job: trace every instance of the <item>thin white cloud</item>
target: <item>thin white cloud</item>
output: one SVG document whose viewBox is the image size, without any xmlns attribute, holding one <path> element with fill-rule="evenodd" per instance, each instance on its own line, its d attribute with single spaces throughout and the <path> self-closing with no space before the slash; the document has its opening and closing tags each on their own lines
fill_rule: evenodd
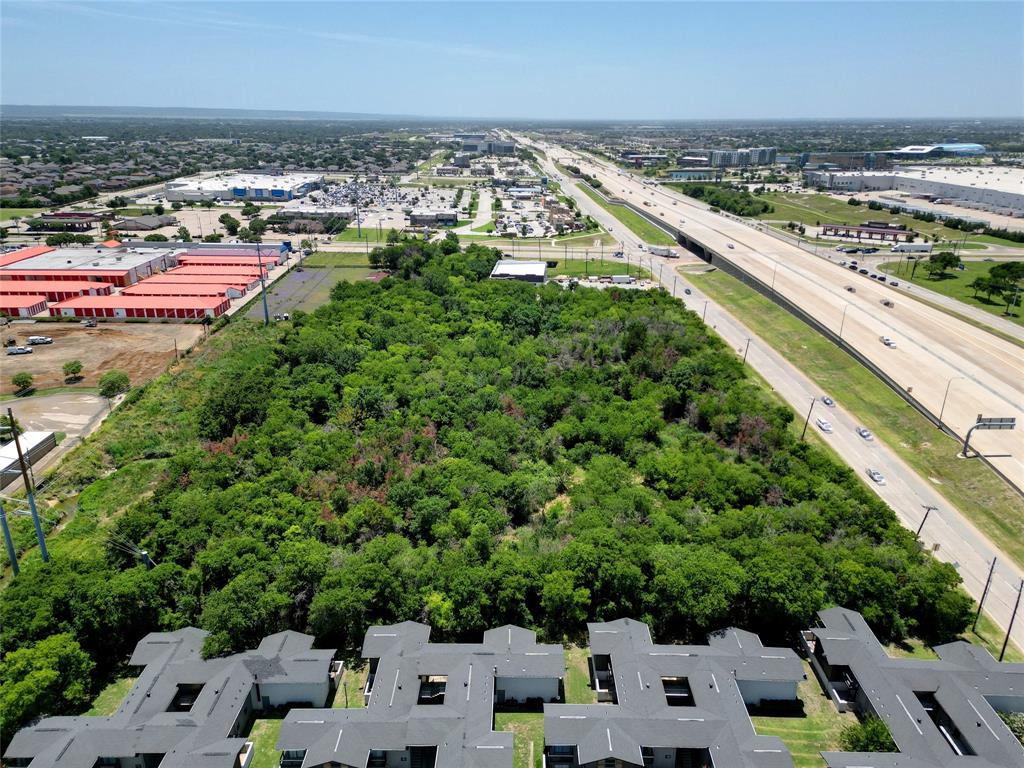
<svg viewBox="0 0 1024 768">
<path fill-rule="evenodd" d="M 101 16 L 143 22 L 152 25 L 170 24 L 208 31 L 213 28 L 266 33 L 276 36 L 291 35 L 334 42 L 393 48 L 413 48 L 428 52 L 482 59 L 512 61 L 521 60 L 518 55 L 476 45 L 367 34 L 356 32 L 338 32 L 320 29 L 304 29 L 257 22 L 219 11 L 190 9 L 186 13 L 183 7 L 165 3 L 159 6 L 160 11 L 171 11 L 172 15 L 161 14 L 151 15 L 111 9 L 110 4 L 48 3 L 38 3 L 39 6 L 86 15 Z M 130 7 L 139 9 L 151 7 L 144 3 L 135 3 Z"/>
</svg>

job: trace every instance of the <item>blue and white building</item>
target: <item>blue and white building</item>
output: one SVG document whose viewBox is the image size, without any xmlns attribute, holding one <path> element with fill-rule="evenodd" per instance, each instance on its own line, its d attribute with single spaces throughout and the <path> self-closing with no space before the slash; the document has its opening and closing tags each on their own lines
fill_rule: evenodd
<svg viewBox="0 0 1024 768">
<path fill-rule="evenodd" d="M 165 185 L 165 196 L 168 202 L 202 201 L 207 200 L 274 203 L 283 202 L 302 197 L 323 185 L 323 176 L 315 173 L 227 173 L 204 178 L 191 177 L 169 181 Z"/>
</svg>

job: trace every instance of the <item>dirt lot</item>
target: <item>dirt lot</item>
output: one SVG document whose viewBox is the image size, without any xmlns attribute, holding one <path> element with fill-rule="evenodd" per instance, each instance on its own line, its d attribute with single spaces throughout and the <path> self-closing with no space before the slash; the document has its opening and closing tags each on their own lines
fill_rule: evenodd
<svg viewBox="0 0 1024 768">
<path fill-rule="evenodd" d="M 186 350 L 202 337 L 203 329 L 200 325 L 100 323 L 97 328 L 83 328 L 77 324 L 35 323 L 14 323 L 1 330 L 4 339 L 15 336 L 19 344 L 25 344 L 28 335 L 46 335 L 55 339 L 52 345 L 36 346 L 32 355 L 0 357 L 0 395 L 15 392 L 10 380 L 15 373 L 26 371 L 35 377 L 34 386 L 38 390 L 64 386 L 62 367 L 65 362 L 77 359 L 83 363 L 82 380 L 75 386 L 95 388 L 101 375 L 111 369 L 125 370 L 134 385 L 144 383 L 162 372 L 174 355 L 175 339 L 180 352 Z"/>
</svg>

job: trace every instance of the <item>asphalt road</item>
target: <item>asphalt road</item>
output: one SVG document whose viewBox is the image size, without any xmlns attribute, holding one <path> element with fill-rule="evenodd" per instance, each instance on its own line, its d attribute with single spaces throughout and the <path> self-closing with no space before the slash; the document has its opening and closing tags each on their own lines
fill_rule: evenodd
<svg viewBox="0 0 1024 768">
<path fill-rule="evenodd" d="M 747 361 L 798 414 L 806 415 L 811 403 L 815 402 L 809 429 L 816 430 L 815 419 L 823 415 L 834 425 L 834 433 L 818 433 L 854 470 L 863 473 L 869 466 L 877 469 L 887 478 L 884 487 L 867 481 L 871 488 L 894 509 L 901 522 L 915 532 L 925 519 L 925 506 L 934 506 L 921 533 L 921 541 L 937 558 L 953 564 L 961 575 L 966 589 L 976 600 L 980 599 L 993 557 L 998 559 L 985 605 L 986 611 L 1003 630 L 1008 626 L 1018 586 L 1024 572 L 1000 551 L 938 492 L 890 449 L 878 440 L 866 441 L 854 432 L 859 423 L 839 404 L 830 409 L 820 402 L 821 391 L 814 383 L 738 320 L 718 305 L 676 271 L 679 262 L 639 252 L 640 239 L 582 193 L 547 160 L 545 168 L 582 207 L 623 241 L 627 251 L 653 271 L 669 291 L 705 318 L 705 322 L 741 355 L 750 339 Z M 1024 648 L 1024 621 L 1017 621 L 1012 637 L 1018 647 Z"/>
<path fill-rule="evenodd" d="M 606 191 L 637 204 L 649 203 L 648 211 L 747 270 L 824 324 L 837 332 L 927 408 L 963 438 L 978 414 L 1016 418 L 1021 427 L 1011 431 L 974 431 L 970 445 L 981 452 L 1019 488 L 1024 487 L 1024 356 L 1017 346 L 925 304 L 909 301 L 894 288 L 862 276 L 738 220 L 711 212 L 702 205 L 672 191 L 644 183 L 632 175 L 561 148 L 544 145 L 546 153 L 566 157 L 602 182 Z M 882 335 L 895 340 L 895 349 L 881 344 Z M 894 308 L 884 308 L 882 300 L 894 300 Z"/>
</svg>

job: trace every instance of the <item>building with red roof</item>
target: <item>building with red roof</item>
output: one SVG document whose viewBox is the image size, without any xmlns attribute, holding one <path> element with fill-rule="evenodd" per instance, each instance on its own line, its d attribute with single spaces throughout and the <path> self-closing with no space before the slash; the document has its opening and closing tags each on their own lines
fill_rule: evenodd
<svg viewBox="0 0 1024 768">
<path fill-rule="evenodd" d="M 48 301 L 57 302 L 83 295 L 110 295 L 113 287 L 111 283 L 104 282 L 60 280 L 11 280 L 5 279 L 0 271 L 0 296 L 29 295 L 45 295 Z"/>
<path fill-rule="evenodd" d="M 226 296 L 230 298 L 239 298 L 247 292 L 245 286 L 216 283 L 155 283 L 150 279 L 124 289 L 120 294 L 124 296 Z"/>
<path fill-rule="evenodd" d="M 109 318 L 118 319 L 139 318 L 162 319 L 195 319 L 219 317 L 230 308 L 230 300 L 225 296 L 133 296 L 115 295 L 111 296 L 82 296 L 49 306 L 49 314 L 54 317 Z"/>
<path fill-rule="evenodd" d="M 9 317 L 30 317 L 45 311 L 47 307 L 47 300 L 45 296 L 37 295 L 12 295 L 8 296 L 0 296 L 0 313 Z"/>
</svg>

